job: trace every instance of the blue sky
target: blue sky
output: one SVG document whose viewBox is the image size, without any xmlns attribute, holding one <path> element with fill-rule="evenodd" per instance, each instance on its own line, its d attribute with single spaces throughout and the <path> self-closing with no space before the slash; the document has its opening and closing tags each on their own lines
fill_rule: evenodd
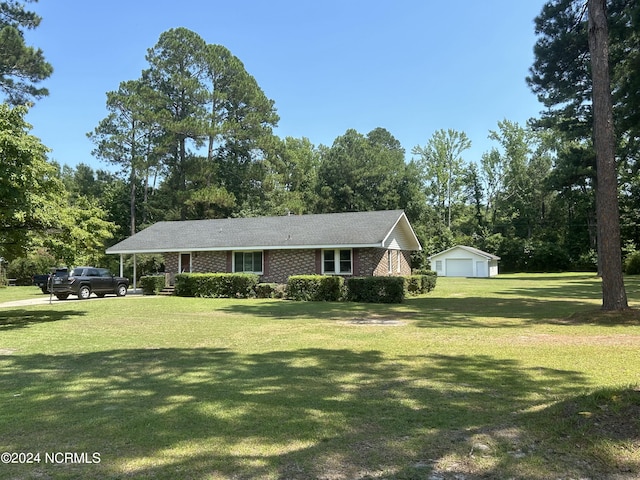
<svg viewBox="0 0 640 480">
<path fill-rule="evenodd" d="M 223 0 L 111 0 L 107 2 L 79 0 L 43 0 L 28 6 L 43 17 L 40 27 L 27 34 L 27 42 L 43 49 L 55 72 L 45 83 L 51 95 L 37 102 L 26 119 L 34 126 L 33 133 L 52 149 L 51 158 L 62 164 L 86 163 L 97 169 L 108 167 L 91 156 L 92 144 L 86 136 L 106 115 L 105 92 L 118 89 L 119 82 L 138 78 L 145 67 L 146 50 L 155 45 L 162 31 L 181 26 L 195 31 L 209 43 L 223 45 L 239 58 L 277 108 L 280 120 L 276 135 L 308 138 L 316 145 L 330 145 L 350 127 L 364 134 L 377 127 L 385 128 L 400 141 L 410 159 L 413 146 L 426 144 L 436 130 L 452 128 L 466 133 L 474 146 L 463 155 L 467 161 L 476 161 L 494 145 L 486 136 L 504 118 L 523 124 L 543 109 L 524 81 L 533 62 L 534 29 L 533 20 L 541 10 L 545 0 L 459 0 L 451 3 L 438 0 L 315 0 Z"/>
</svg>

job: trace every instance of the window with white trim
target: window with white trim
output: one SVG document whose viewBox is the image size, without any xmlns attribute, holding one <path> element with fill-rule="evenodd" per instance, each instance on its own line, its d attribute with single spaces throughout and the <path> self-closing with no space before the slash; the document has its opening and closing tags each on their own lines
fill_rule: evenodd
<svg viewBox="0 0 640 480">
<path fill-rule="evenodd" d="M 250 273 L 263 274 L 263 251 L 236 251 L 234 254 L 234 260 L 233 271 L 237 273 Z"/>
<path fill-rule="evenodd" d="M 323 251 L 323 257 L 322 261 L 324 274 L 347 275 L 351 275 L 353 270 L 352 263 L 352 249 L 328 249 Z"/>
<path fill-rule="evenodd" d="M 401 250 L 397 250 L 396 257 L 397 255 L 397 273 L 401 273 L 402 271 L 402 259 L 403 257 L 402 252 Z"/>
</svg>

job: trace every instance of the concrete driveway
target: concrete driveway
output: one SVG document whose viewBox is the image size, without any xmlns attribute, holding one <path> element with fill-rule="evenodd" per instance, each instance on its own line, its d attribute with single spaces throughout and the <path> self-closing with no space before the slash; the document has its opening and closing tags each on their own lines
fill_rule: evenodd
<svg viewBox="0 0 640 480">
<path fill-rule="evenodd" d="M 80 300 L 74 296 L 69 297 L 67 300 L 59 300 L 54 295 L 51 299 L 51 304 L 61 304 L 75 302 L 82 302 L 105 301 L 118 298 L 124 299 L 129 298 L 143 298 L 141 291 L 135 292 L 137 293 L 128 292 L 125 297 L 118 297 L 111 295 L 106 296 L 102 298 L 99 298 L 93 295 L 87 300 Z M 43 295 L 40 297 L 15 301 L 0 303 L 0 308 L 6 308 L 39 305 L 47 305 L 50 303 L 50 299 L 49 295 Z"/>
</svg>

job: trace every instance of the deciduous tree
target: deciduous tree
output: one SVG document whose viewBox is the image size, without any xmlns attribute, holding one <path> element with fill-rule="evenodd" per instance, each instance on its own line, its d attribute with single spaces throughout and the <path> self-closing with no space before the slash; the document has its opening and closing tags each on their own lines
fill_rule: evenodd
<svg viewBox="0 0 640 480">
<path fill-rule="evenodd" d="M 46 155 L 48 150 L 38 138 L 28 133 L 31 126 L 25 122 L 26 108 L 21 106 L 12 108 L 5 104 L 0 104 L 0 257 L 10 258 L 24 253 L 29 247 L 29 236 L 31 232 L 44 230 L 58 227 L 59 213 L 65 206 L 66 198 L 64 187 L 57 174 L 56 168 L 47 161 Z"/>
<path fill-rule="evenodd" d="M 471 147 L 471 142 L 465 133 L 451 129 L 445 130 L 441 129 L 435 132 L 425 147 L 417 146 L 413 148 L 412 153 L 418 156 L 417 162 L 422 166 L 427 184 L 426 188 L 447 227 L 451 229 L 452 211 L 453 204 L 461 199 L 464 185 L 463 176 L 466 169 L 464 168 L 465 162 L 462 156 L 463 152 Z"/>
</svg>

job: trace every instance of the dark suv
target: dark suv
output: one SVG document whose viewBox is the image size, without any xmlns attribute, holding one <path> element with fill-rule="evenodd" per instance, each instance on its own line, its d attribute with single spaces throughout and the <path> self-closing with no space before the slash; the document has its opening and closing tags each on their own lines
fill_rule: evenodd
<svg viewBox="0 0 640 480">
<path fill-rule="evenodd" d="M 76 295 L 81 299 L 87 299 L 93 292 L 99 297 L 103 297 L 107 294 L 114 294 L 118 296 L 125 296 L 129 285 L 129 279 L 122 277 L 117 277 L 111 274 L 109 270 L 101 268 L 89 267 L 77 267 L 69 272 L 65 269 L 57 269 L 52 274 L 49 281 L 52 292 L 58 299 L 62 300 L 66 299 L 70 295 Z"/>
</svg>

